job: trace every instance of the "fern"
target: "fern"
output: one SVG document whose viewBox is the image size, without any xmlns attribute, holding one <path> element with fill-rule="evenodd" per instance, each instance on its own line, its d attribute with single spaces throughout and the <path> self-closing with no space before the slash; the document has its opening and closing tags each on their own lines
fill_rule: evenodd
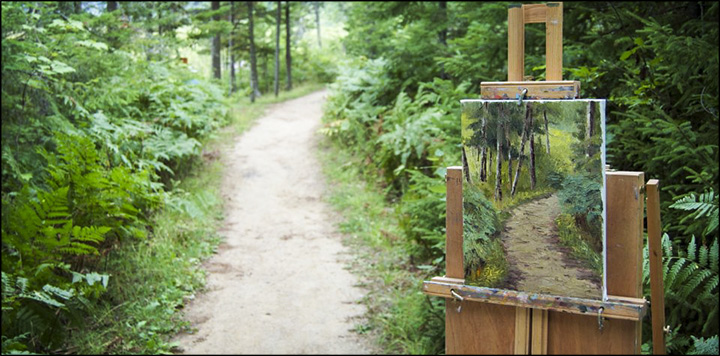
<svg viewBox="0 0 720 356">
<path fill-rule="evenodd" d="M 718 334 L 718 242 L 715 238 L 708 249 L 704 244 L 698 248 L 694 235 L 686 250 L 674 255 L 670 238 L 666 233 L 662 238 L 663 256 L 663 271 L 668 324 L 673 325 L 683 326 L 685 333 L 707 336 Z M 646 259 L 644 276 L 647 287 L 649 280 L 648 267 Z M 688 339 L 681 343 L 689 343 Z M 648 252 L 646 247 L 645 253 L 646 257 Z"/>
<path fill-rule="evenodd" d="M 712 233 L 718 228 L 719 221 L 718 214 L 719 210 L 718 205 L 718 197 L 715 193 L 713 188 L 710 188 L 710 190 L 697 196 L 694 192 L 674 202 L 670 207 L 670 208 L 693 211 L 693 213 L 684 218 L 679 222 L 684 223 L 688 218 L 692 217 L 696 220 L 705 217 L 709 218 L 708 224 L 703 232 L 706 236 Z"/>
</svg>

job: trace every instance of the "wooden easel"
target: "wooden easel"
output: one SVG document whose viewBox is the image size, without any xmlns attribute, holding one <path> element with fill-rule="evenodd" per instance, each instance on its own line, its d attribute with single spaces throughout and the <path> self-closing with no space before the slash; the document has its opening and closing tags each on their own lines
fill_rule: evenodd
<svg viewBox="0 0 720 356">
<path fill-rule="evenodd" d="M 662 286 L 658 181 L 653 179 L 644 185 L 644 172 L 606 172 L 607 226 L 607 282 L 608 300 L 596 300 L 511 291 L 464 285 L 462 186 L 462 167 L 448 167 L 446 178 L 447 193 L 446 222 L 446 275 L 423 282 L 424 294 L 446 298 L 446 354 L 640 354 L 642 320 L 648 308 L 642 292 L 642 265 L 644 194 L 647 186 L 648 198 L 648 237 L 650 241 L 651 282 L 653 293 L 653 337 L 655 354 L 664 354 Z M 485 99 L 513 99 L 518 98 L 547 99 L 571 99 L 579 96 L 579 82 L 562 81 L 562 3 L 509 6 L 509 82 L 481 82 L 481 96 Z M 534 82 L 522 81 L 523 51 L 523 25 L 534 22 L 545 22 L 547 27 L 547 81 Z"/>
</svg>

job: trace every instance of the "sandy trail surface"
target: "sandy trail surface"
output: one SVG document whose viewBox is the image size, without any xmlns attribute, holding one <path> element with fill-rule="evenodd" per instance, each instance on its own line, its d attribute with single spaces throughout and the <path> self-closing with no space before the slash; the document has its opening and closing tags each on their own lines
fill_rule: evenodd
<svg viewBox="0 0 720 356">
<path fill-rule="evenodd" d="M 581 263 L 570 256 L 570 251 L 560 245 L 555 225 L 554 220 L 560 213 L 560 206 L 556 194 L 551 196 L 523 204 L 512 210 L 512 216 L 507 220 L 503 237 L 503 242 L 511 267 L 511 274 L 517 278 L 514 282 L 516 290 L 529 292 L 576 297 L 580 297 L 597 299 L 602 297 L 602 291 L 599 276 L 594 276 L 592 272 Z"/>
<path fill-rule="evenodd" d="M 370 341 L 352 331 L 366 310 L 360 302 L 365 292 L 357 286 L 357 278 L 347 268 L 351 258 L 335 227 L 336 216 L 322 199 L 325 192 L 325 181 L 315 154 L 318 128 L 326 95 L 324 90 L 303 97 L 274 105 L 247 131 L 236 139 L 220 156 L 225 166 L 222 187 L 225 204 L 224 226 L 221 231 L 225 238 L 215 255 L 204 264 L 208 272 L 207 290 L 199 294 L 185 309 L 185 316 L 197 331 L 193 333 L 181 333 L 176 339 L 185 354 L 265 354 L 269 353 L 356 354 L 371 353 Z"/>
</svg>

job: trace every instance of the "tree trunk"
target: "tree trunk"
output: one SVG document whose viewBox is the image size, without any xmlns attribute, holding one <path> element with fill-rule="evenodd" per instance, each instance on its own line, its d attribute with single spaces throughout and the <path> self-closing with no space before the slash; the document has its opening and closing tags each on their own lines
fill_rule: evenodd
<svg viewBox="0 0 720 356">
<path fill-rule="evenodd" d="M 261 96 L 258 87 L 258 80 L 257 65 L 256 50 L 254 40 L 254 33 L 253 10 L 253 6 L 252 1 L 248 1 L 247 4 L 248 8 L 249 24 L 249 33 L 250 55 L 250 62 L 251 66 L 250 71 L 250 81 L 251 89 L 250 98 L 251 102 L 255 102 L 255 98 Z"/>
<path fill-rule="evenodd" d="M 502 181 L 501 168 L 502 152 L 503 144 L 502 146 L 503 128 L 503 122 L 502 118 L 498 118 L 498 124 L 496 136 L 497 137 L 496 172 L 495 194 L 494 197 L 496 201 L 502 201 Z"/>
<path fill-rule="evenodd" d="M 512 183 L 511 192 L 511 196 L 515 195 L 520 173 L 521 173 L 522 161 L 524 150 L 525 143 L 527 139 L 528 135 L 529 124 L 532 119 L 530 107 L 530 104 L 527 104 L 526 109 L 526 116 L 524 121 L 522 134 L 521 139 L 521 143 L 520 150 L 518 158 L 517 168 L 515 172 L 515 177 Z"/>
<path fill-rule="evenodd" d="M 482 146 L 480 149 L 481 157 L 480 180 L 483 182 L 487 182 L 487 170 L 488 164 L 487 166 L 488 161 L 487 138 L 487 127 L 486 129 L 487 122 L 485 116 L 482 119 L 482 124 L 481 128 L 482 132 Z M 490 162 L 490 167 L 492 164 Z"/>
<path fill-rule="evenodd" d="M 279 94 L 279 53 L 280 49 L 279 46 L 280 34 L 281 12 L 281 1 L 277 1 L 276 20 L 276 31 L 275 46 L 274 79 L 274 92 L 276 98 Z"/>
<path fill-rule="evenodd" d="M 117 10 L 118 6 L 118 2 L 116 1 L 107 1 L 107 12 L 111 12 Z"/>
<path fill-rule="evenodd" d="M 468 183 L 472 183 L 471 180 L 469 169 L 469 165 L 468 165 L 465 147 L 463 144 L 462 149 L 462 159 L 463 169 L 465 173 L 465 178 Z"/>
<path fill-rule="evenodd" d="M 438 1 L 439 8 L 440 20 L 441 24 L 441 28 L 438 34 L 440 44 L 447 48 L 447 1 Z M 450 79 L 444 69 L 444 62 L 440 66 L 440 78 L 445 80 Z"/>
<path fill-rule="evenodd" d="M 531 183 L 531 190 L 534 190 L 536 185 L 536 176 L 535 161 L 534 138 L 534 132 L 532 128 L 532 123 L 531 121 L 530 129 L 531 133 L 530 134 L 530 162 L 529 166 Z"/>
<path fill-rule="evenodd" d="M 285 20 L 286 24 L 286 43 L 285 47 L 286 55 L 286 66 L 287 88 L 288 91 L 292 89 L 291 60 L 291 38 L 290 15 L 290 2 L 286 0 L 285 16 L 286 16 Z"/>
<path fill-rule="evenodd" d="M 549 133 L 549 129 L 547 115 L 545 109 L 543 112 L 545 128 L 546 138 L 546 152 L 549 156 L 550 152 L 550 148 Z"/>
<path fill-rule="evenodd" d="M 230 3 L 231 8 L 230 11 L 230 20 L 231 30 L 229 38 L 229 46 L 228 48 L 230 60 L 230 94 L 236 91 L 237 87 L 236 86 L 236 76 L 234 64 L 235 64 L 235 59 L 233 47 L 234 28 L 235 24 L 234 19 L 234 3 L 232 0 Z"/>
<path fill-rule="evenodd" d="M 591 140 L 594 135 L 595 115 L 595 110 L 596 102 L 590 101 L 588 106 L 586 128 L 586 137 L 587 149 L 586 153 L 588 157 L 592 156 L 595 153 L 592 145 Z"/>
<path fill-rule="evenodd" d="M 80 1 L 75 1 L 74 4 L 74 11 L 77 15 L 78 14 L 82 12 L 82 2 Z"/>
<path fill-rule="evenodd" d="M 319 48 L 322 48 L 321 41 L 320 19 L 319 16 L 319 2 L 315 1 L 314 4 L 315 15 L 316 19 L 317 35 L 318 44 Z"/>
<path fill-rule="evenodd" d="M 221 71 L 220 48 L 220 34 L 216 34 L 213 38 L 212 43 L 212 50 L 211 48 L 212 56 L 212 66 L 215 79 L 221 79 Z M 211 1 L 211 10 L 219 10 L 220 6 L 220 1 Z M 212 17 L 214 21 L 220 21 L 219 15 L 216 15 Z"/>
<path fill-rule="evenodd" d="M 512 174 L 512 162 L 513 164 L 512 155 L 512 147 L 510 139 L 510 125 L 509 122 L 507 126 L 506 124 L 504 129 L 505 133 L 505 139 L 507 143 L 508 159 L 508 182 L 512 182 L 513 175 Z"/>
</svg>

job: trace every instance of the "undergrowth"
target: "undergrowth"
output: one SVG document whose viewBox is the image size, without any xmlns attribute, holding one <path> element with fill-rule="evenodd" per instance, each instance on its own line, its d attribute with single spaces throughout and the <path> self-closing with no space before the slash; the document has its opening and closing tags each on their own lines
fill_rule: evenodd
<svg viewBox="0 0 720 356">
<path fill-rule="evenodd" d="M 204 150 L 203 159 L 195 162 L 189 171 L 194 172 L 181 181 L 175 181 L 176 189 L 166 199 L 168 207 L 153 217 L 153 238 L 117 246 L 107 260 L 105 271 L 113 277 L 113 283 L 109 285 L 107 293 L 110 297 L 92 308 L 85 327 L 73 329 L 66 351 L 79 354 L 153 354 L 177 352 L 179 345 L 171 340 L 172 336 L 191 327 L 182 317 L 182 311 L 186 302 L 193 299 L 204 288 L 206 273 L 200 264 L 212 255 L 222 239 L 217 232 L 223 218 L 223 206 L 219 190 L 223 167 L 219 160 L 217 151 L 251 126 L 265 111 L 269 105 L 298 97 L 321 88 L 322 84 L 308 83 L 298 86 L 290 92 L 283 92 L 277 98 L 269 95 L 260 98 L 251 106 L 247 98 L 232 97 L 228 100 L 231 123 L 203 143 Z"/>
<path fill-rule="evenodd" d="M 428 354 L 444 349 L 444 303 L 441 298 L 432 298 L 422 294 L 422 282 L 439 273 L 437 266 L 421 265 L 416 267 L 409 251 L 417 248 L 416 243 L 404 240 L 402 228 L 397 224 L 402 215 L 386 202 L 382 189 L 362 180 L 358 159 L 353 157 L 339 145 L 330 143 L 324 138 L 318 150 L 324 173 L 328 177 L 330 194 L 328 200 L 334 208 L 342 214 L 343 218 L 338 227 L 346 237 L 344 241 L 352 250 L 355 257 L 352 268 L 360 277 L 367 292 L 362 302 L 367 306 L 367 324 L 355 326 L 358 333 L 374 335 L 383 353 L 404 354 Z"/>
</svg>

